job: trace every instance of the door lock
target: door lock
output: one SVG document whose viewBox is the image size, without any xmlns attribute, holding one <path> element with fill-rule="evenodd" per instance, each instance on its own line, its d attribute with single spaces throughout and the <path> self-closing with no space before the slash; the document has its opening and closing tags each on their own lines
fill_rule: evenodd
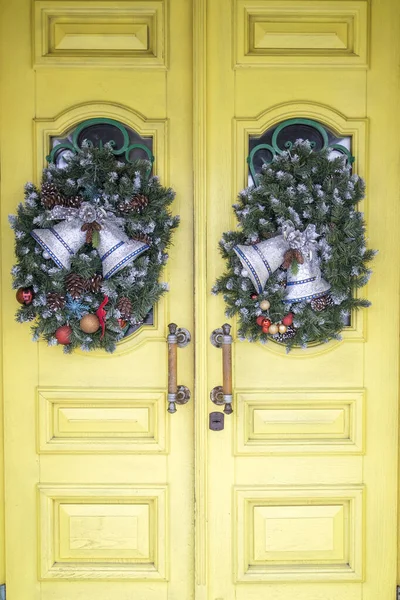
<svg viewBox="0 0 400 600">
<path fill-rule="evenodd" d="M 218 412 L 211 412 L 209 415 L 209 429 L 213 431 L 220 431 L 224 429 L 224 413 Z"/>
</svg>

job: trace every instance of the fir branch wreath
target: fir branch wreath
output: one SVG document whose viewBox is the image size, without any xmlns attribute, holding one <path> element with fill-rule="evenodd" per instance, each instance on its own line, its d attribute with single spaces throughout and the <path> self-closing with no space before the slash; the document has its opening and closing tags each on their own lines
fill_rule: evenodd
<svg viewBox="0 0 400 600">
<path fill-rule="evenodd" d="M 149 177 L 152 165 L 147 161 L 122 162 L 113 154 L 111 144 L 98 148 L 84 141 L 80 150 L 68 158 L 66 166 L 62 168 L 51 162 L 44 170 L 40 189 L 31 183 L 25 185 L 25 201 L 18 206 L 17 214 L 10 216 L 10 223 L 14 231 L 17 262 L 12 270 L 13 286 L 17 291 L 17 299 L 21 305 L 16 314 L 16 320 L 21 323 L 32 322 L 33 340 L 45 339 L 49 345 L 63 344 L 66 354 L 77 348 L 88 351 L 102 348 L 112 353 L 128 328 L 142 323 L 151 309 L 169 287 L 159 279 L 168 258 L 167 249 L 171 243 L 172 231 L 179 225 L 179 216 L 172 216 L 169 208 L 175 196 L 173 190 L 162 186 L 156 176 Z M 70 232 L 81 240 L 80 248 L 68 260 L 67 268 L 43 242 L 43 230 L 51 230 L 57 238 L 54 242 L 68 245 Z M 104 270 L 105 258 L 99 254 L 103 238 L 107 239 L 106 235 L 118 237 L 122 240 L 107 252 L 110 261 L 116 246 L 120 251 L 124 244 L 131 250 L 105 274 Z M 65 233 L 59 234 L 57 228 L 61 223 L 65 224 Z"/>
<path fill-rule="evenodd" d="M 310 344 L 325 343 L 333 339 L 341 339 L 341 333 L 353 310 L 369 306 L 370 302 L 357 296 L 356 290 L 365 286 L 371 275 L 369 264 L 377 252 L 367 248 L 363 215 L 357 208 L 364 196 L 365 182 L 352 171 L 345 155 L 333 156 L 328 148 L 314 152 L 312 143 L 299 139 L 285 151 L 276 155 L 270 163 L 264 165 L 256 184 L 242 191 L 233 207 L 238 221 L 238 230 L 225 232 L 220 243 L 220 250 L 227 264 L 226 272 L 214 283 L 213 294 L 223 294 L 228 318 L 238 316 L 238 333 L 240 338 L 265 343 L 270 339 L 285 345 L 288 351 L 295 346 L 305 348 Z M 299 280 L 302 272 L 310 273 L 315 276 Z M 296 293 L 296 289 L 308 290 L 306 294 Z M 259 275 L 265 271 L 265 283 Z"/>
</svg>

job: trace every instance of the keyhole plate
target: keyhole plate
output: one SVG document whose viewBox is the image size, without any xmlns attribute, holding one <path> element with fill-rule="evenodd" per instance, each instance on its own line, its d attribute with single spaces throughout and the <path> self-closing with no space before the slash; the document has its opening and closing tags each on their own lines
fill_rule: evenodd
<svg viewBox="0 0 400 600">
<path fill-rule="evenodd" d="M 210 430 L 215 431 L 220 431 L 224 429 L 224 413 L 218 412 L 211 412 L 209 416 L 209 426 Z"/>
</svg>

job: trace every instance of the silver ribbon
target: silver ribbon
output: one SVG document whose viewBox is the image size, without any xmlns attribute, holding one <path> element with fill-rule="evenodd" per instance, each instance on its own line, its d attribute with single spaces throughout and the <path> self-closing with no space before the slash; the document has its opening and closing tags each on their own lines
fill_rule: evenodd
<svg viewBox="0 0 400 600">
<path fill-rule="evenodd" d="M 110 224 L 120 227 L 124 226 L 124 219 L 116 217 L 113 213 L 107 211 L 103 208 L 98 208 L 87 202 L 83 202 L 79 208 L 68 208 L 60 206 L 55 206 L 50 212 L 50 219 L 71 221 L 78 218 L 83 223 L 81 224 L 96 222 L 100 224 L 103 228 Z"/>
<path fill-rule="evenodd" d="M 317 244 L 317 239 L 320 237 L 316 230 L 316 226 L 313 224 L 309 224 L 303 232 L 295 228 L 294 224 L 290 221 L 286 221 L 282 227 L 282 232 L 284 237 L 287 241 L 291 249 L 299 250 L 305 258 L 308 257 L 311 262 L 316 254 Z"/>
</svg>

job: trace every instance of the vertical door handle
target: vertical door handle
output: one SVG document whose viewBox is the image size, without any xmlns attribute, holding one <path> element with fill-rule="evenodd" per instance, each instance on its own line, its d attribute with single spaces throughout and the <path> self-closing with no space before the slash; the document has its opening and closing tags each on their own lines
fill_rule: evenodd
<svg viewBox="0 0 400 600">
<path fill-rule="evenodd" d="M 224 413 L 229 414 L 233 413 L 232 402 L 233 397 L 232 394 L 232 337 L 230 334 L 231 326 L 228 324 L 224 324 L 221 328 L 214 330 L 211 335 L 211 343 L 218 348 L 222 348 L 222 373 L 223 385 L 214 387 L 210 394 L 210 397 L 213 402 L 218 405 L 224 405 Z"/>
<path fill-rule="evenodd" d="M 188 330 L 183 328 L 179 328 L 175 323 L 168 324 L 169 334 L 167 338 L 168 348 L 168 413 L 175 413 L 177 409 L 176 404 L 182 405 L 187 403 L 190 398 L 190 390 L 185 386 L 177 384 L 177 349 L 186 347 L 192 339 Z"/>
</svg>

